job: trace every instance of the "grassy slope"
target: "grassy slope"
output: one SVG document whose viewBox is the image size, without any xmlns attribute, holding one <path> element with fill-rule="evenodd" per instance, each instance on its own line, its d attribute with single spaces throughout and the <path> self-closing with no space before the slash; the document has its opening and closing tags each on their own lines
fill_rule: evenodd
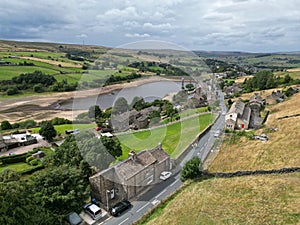
<svg viewBox="0 0 300 225">
<path fill-rule="evenodd" d="M 185 225 L 194 224 L 300 224 L 300 173 L 293 174 L 238 177 L 227 179 L 222 178 L 216 179 L 211 179 L 200 182 L 193 182 L 155 210 L 145 221 L 139 224 L 158 224 L 162 225 L 167 224 L 187 224 Z M 300 113 L 300 93 L 285 102 L 271 106 L 271 113 L 266 124 L 266 128 L 278 127 L 280 131 L 273 133 L 269 133 L 270 141 L 266 142 L 241 140 L 240 142 L 234 145 L 226 145 L 221 151 L 209 169 L 211 171 L 228 171 L 258 169 L 269 169 L 293 166 L 300 166 L 300 159 L 299 154 L 300 144 L 299 139 L 300 133 L 300 128 L 299 117 L 292 118 L 281 120 L 277 120 L 278 117 Z M 256 132 L 262 133 L 263 129 Z"/>
<path fill-rule="evenodd" d="M 277 127 L 279 130 L 278 132 L 268 133 L 270 140 L 267 142 L 263 142 L 255 140 L 246 140 L 242 138 L 238 143 L 232 144 L 224 143 L 221 150 L 209 168 L 210 171 L 231 171 L 242 170 L 265 169 L 278 169 L 284 167 L 291 167 L 300 166 L 300 119 L 299 117 L 290 118 L 281 120 L 277 120 L 278 117 L 289 115 L 300 114 L 300 93 L 298 93 L 289 100 L 279 104 L 270 107 L 271 112 L 266 124 L 266 128 L 273 128 Z M 266 131 L 264 127 L 263 129 L 256 131 L 257 135 Z"/>
<path fill-rule="evenodd" d="M 130 134 L 120 135 L 118 137 L 122 145 L 123 155 L 118 159 L 122 160 L 128 157 L 128 153 L 132 148 L 136 151 L 140 151 L 146 149 L 150 149 L 157 146 L 158 143 L 162 143 L 163 148 L 170 154 L 173 158 L 179 155 L 182 151 L 186 147 L 193 141 L 196 136 L 210 124 L 211 120 L 211 114 L 205 114 L 192 118 L 186 120 L 182 122 L 171 124 L 164 127 L 157 128 L 150 131 L 142 131 Z"/>
<path fill-rule="evenodd" d="M 153 213 L 148 221 L 140 224 L 162 225 L 166 224 L 179 225 L 183 224 L 187 225 L 202 224 L 274 224 L 299 224 L 300 220 L 300 172 L 294 174 L 274 175 L 260 176 L 240 177 L 228 179 L 212 179 L 199 182 L 193 182 L 176 195 L 173 200 L 167 202 L 164 207 L 160 207 Z"/>
</svg>

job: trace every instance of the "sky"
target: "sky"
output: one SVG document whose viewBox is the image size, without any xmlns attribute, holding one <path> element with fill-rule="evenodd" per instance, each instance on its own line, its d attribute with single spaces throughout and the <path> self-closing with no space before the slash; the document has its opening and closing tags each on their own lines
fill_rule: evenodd
<svg viewBox="0 0 300 225">
<path fill-rule="evenodd" d="M 270 52 L 295 51 L 300 51 L 300 0 L 294 0 L 104 0 L 51 0 L 47 1 L 33 0 L 0 0 L 0 39 L 83 44 L 81 43 L 112 47 L 124 46 L 129 43 L 140 41 L 153 40 L 168 42 L 190 50 L 221 51 Z"/>
</svg>

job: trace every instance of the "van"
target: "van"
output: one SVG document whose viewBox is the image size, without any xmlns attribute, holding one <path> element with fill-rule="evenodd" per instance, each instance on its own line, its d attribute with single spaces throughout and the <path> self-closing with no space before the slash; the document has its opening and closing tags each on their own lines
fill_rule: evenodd
<svg viewBox="0 0 300 225">
<path fill-rule="evenodd" d="M 96 205 L 92 203 L 90 203 L 84 206 L 84 211 L 94 220 L 96 220 L 100 218 L 102 213 L 100 208 Z"/>
</svg>

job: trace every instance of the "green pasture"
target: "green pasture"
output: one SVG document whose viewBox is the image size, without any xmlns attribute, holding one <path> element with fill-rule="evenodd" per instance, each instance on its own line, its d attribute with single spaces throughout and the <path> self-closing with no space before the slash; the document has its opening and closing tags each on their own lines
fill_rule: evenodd
<svg viewBox="0 0 300 225">
<path fill-rule="evenodd" d="M 10 79 L 23 73 L 30 73 L 38 70 L 39 71 L 40 71 L 47 74 L 55 74 L 59 72 L 51 69 L 38 67 L 36 66 L 0 66 L 0 80 L 10 80 Z"/>
</svg>

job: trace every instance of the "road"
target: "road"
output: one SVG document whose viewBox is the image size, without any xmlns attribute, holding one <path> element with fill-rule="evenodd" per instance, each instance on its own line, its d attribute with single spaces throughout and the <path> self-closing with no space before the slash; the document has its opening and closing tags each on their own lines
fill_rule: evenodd
<svg viewBox="0 0 300 225">
<path fill-rule="evenodd" d="M 125 212 L 119 217 L 113 217 L 101 224 L 110 225 L 128 225 L 133 223 L 138 220 L 148 211 L 153 208 L 163 200 L 180 188 L 182 184 L 180 180 L 180 172 L 185 162 L 196 156 L 200 157 L 203 162 L 210 152 L 215 142 L 219 137 L 214 136 L 216 130 L 223 130 L 225 121 L 225 116 L 226 108 L 223 94 L 219 92 L 220 100 L 220 105 L 221 111 L 220 115 L 212 127 L 210 131 L 205 134 L 200 140 L 194 148 L 194 149 L 190 151 L 180 164 L 174 169 L 173 174 L 168 180 L 161 182 L 157 184 L 148 192 L 142 196 L 136 201 L 132 203 L 133 207 Z"/>
</svg>

